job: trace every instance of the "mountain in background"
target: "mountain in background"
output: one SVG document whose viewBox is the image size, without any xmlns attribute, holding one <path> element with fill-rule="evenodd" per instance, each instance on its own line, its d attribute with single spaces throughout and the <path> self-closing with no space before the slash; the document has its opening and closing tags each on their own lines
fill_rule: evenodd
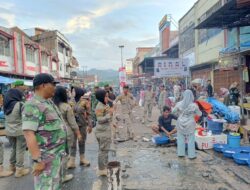
<svg viewBox="0 0 250 190">
<path fill-rule="evenodd" d="M 83 74 L 92 75 L 97 75 L 98 81 L 103 82 L 108 82 L 110 84 L 115 85 L 119 85 L 119 72 L 117 70 L 109 69 L 105 70 L 97 69 L 91 69 L 87 71 L 87 74 L 86 72 Z M 82 76 L 83 72 L 82 71 L 78 71 L 78 76 Z"/>
</svg>

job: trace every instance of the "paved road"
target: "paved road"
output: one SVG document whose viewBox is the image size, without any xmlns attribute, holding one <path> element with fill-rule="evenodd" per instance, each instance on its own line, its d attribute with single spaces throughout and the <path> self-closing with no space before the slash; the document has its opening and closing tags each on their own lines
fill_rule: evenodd
<svg viewBox="0 0 250 190">
<path fill-rule="evenodd" d="M 117 153 L 115 158 L 110 154 L 110 160 L 117 160 L 121 162 L 123 171 L 121 173 L 123 190 L 210 190 L 246 190 L 250 189 L 250 169 L 245 166 L 237 166 L 232 160 L 223 158 L 221 155 L 212 151 L 198 151 L 198 159 L 191 161 L 188 159 L 179 159 L 176 155 L 176 147 L 156 147 L 150 142 L 143 142 L 142 137 L 151 138 L 151 131 L 149 126 L 141 124 L 140 120 L 142 113 L 142 108 L 136 108 L 134 115 L 134 125 L 138 140 L 137 142 L 132 141 L 116 144 Z M 103 178 L 99 178 L 95 175 L 97 167 L 97 143 L 93 134 L 88 137 L 87 146 L 87 156 L 91 161 L 91 165 L 88 169 L 79 166 L 74 170 L 70 170 L 69 173 L 73 173 L 75 177 L 72 181 L 64 185 L 63 190 L 107 190 L 107 179 Z M 19 179 L 12 177 L 0 179 L 0 190 L 33 190 L 33 185 L 32 176 L 30 175 Z M 155 122 L 159 112 L 155 107 L 154 112 Z M 5 163 L 6 167 L 9 152 L 9 148 L 6 146 L 7 152 Z M 28 165 L 28 158 L 25 165 Z"/>
</svg>

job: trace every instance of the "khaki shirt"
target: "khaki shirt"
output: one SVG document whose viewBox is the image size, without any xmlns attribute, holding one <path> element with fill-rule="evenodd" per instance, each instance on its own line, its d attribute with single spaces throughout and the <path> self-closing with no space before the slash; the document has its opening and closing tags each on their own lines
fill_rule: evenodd
<svg viewBox="0 0 250 190">
<path fill-rule="evenodd" d="M 154 102 L 154 95 L 153 91 L 150 91 L 146 90 L 145 93 L 145 99 L 144 97 L 145 101 L 145 102 L 152 103 Z"/>
<path fill-rule="evenodd" d="M 123 92 L 123 94 L 118 96 L 115 101 L 116 104 L 119 100 L 121 104 L 122 113 L 131 113 L 132 110 L 135 104 L 134 98 L 133 97 L 130 93 L 126 95 Z"/>
<path fill-rule="evenodd" d="M 99 102 L 96 107 L 95 111 L 97 119 L 97 124 L 95 133 L 99 136 L 110 137 L 111 139 L 111 124 L 112 118 L 109 112 L 110 107 L 107 105 L 102 104 L 104 103 Z"/>
<path fill-rule="evenodd" d="M 59 105 L 59 109 L 65 122 L 67 126 L 68 136 L 72 135 L 73 131 L 75 131 L 79 129 L 79 128 L 76 122 L 75 115 L 74 115 L 72 107 L 68 104 L 66 103 L 62 103 Z"/>
</svg>

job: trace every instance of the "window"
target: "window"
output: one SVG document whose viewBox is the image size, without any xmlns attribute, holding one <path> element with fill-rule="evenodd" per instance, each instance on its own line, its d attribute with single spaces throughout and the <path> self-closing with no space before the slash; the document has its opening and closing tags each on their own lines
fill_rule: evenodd
<svg viewBox="0 0 250 190">
<path fill-rule="evenodd" d="M 64 49 L 64 47 L 62 43 L 58 43 L 58 51 L 61 53 L 63 53 Z"/>
<path fill-rule="evenodd" d="M 223 30 L 221 29 L 201 29 L 200 31 L 199 29 L 199 33 L 198 40 L 199 44 L 203 43 L 203 42 L 207 41 L 211 38 L 215 36 L 221 32 Z"/>
<path fill-rule="evenodd" d="M 33 62 L 34 64 L 35 60 L 34 50 L 30 48 L 26 47 L 26 60 L 30 62 Z"/>
<path fill-rule="evenodd" d="M 195 45 L 195 33 L 194 28 L 195 24 L 193 23 L 191 23 L 190 26 L 186 27 L 180 35 L 180 40 L 179 44 L 180 43 L 179 47 L 180 49 L 180 53 L 182 53 L 194 47 Z"/>
<path fill-rule="evenodd" d="M 42 52 L 41 54 L 42 64 L 44 66 L 48 66 L 48 57 L 46 53 Z"/>
<path fill-rule="evenodd" d="M 9 56 L 10 56 L 10 41 L 2 38 L 0 36 L 0 55 Z"/>
</svg>

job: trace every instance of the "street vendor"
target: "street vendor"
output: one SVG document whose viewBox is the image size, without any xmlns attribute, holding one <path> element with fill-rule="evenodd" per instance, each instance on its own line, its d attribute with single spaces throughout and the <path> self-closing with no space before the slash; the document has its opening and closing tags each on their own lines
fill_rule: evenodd
<svg viewBox="0 0 250 190">
<path fill-rule="evenodd" d="M 166 106 L 163 107 L 163 112 L 161 116 L 159 117 L 158 121 L 158 125 L 153 125 L 152 128 L 153 132 L 157 134 L 164 135 L 170 137 L 176 133 L 177 131 L 174 125 L 172 125 L 172 121 L 175 120 L 177 120 L 177 117 L 175 115 L 171 114 L 171 108 Z"/>
</svg>

